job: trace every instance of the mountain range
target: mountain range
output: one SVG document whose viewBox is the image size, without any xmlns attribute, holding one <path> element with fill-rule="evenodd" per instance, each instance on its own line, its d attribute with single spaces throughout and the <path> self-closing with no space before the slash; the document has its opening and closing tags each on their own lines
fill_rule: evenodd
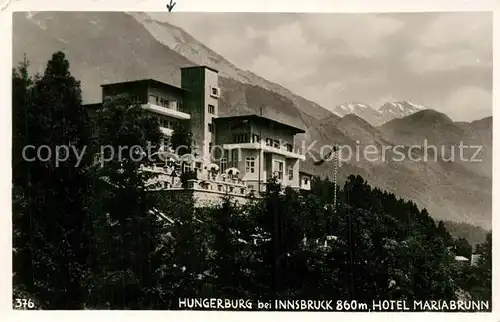
<svg viewBox="0 0 500 322">
<path fill-rule="evenodd" d="M 405 117 L 422 110 L 426 109 L 426 107 L 407 101 L 397 101 L 393 102 L 387 102 L 385 103 L 377 109 L 374 108 L 366 104 L 358 102 L 352 102 L 346 103 L 336 106 L 333 110 L 334 113 L 340 116 L 344 116 L 350 114 L 354 114 L 364 119 L 373 125 L 377 126 L 387 122 L 393 119 Z"/>
<path fill-rule="evenodd" d="M 439 158 L 434 162 L 418 162 L 407 159 L 400 161 L 393 159 L 398 154 L 392 149 L 376 161 L 350 159 L 339 168 L 340 184 L 349 174 L 360 174 L 371 184 L 412 200 L 420 207 L 426 207 L 434 218 L 477 225 L 487 229 L 491 228 L 492 176 L 492 117 L 472 122 L 454 122 L 444 114 L 408 101 L 386 103 L 376 109 L 361 103 L 347 103 L 339 105 L 332 111 L 294 93 L 251 72 L 242 70 L 180 28 L 165 22 L 155 20 L 143 13 L 103 12 L 50 12 L 28 13 L 19 12 L 13 16 L 13 63 L 17 64 L 26 55 L 30 62 L 30 72 L 42 72 L 54 51 L 64 51 L 70 63 L 72 74 L 81 81 L 84 103 L 95 103 L 101 100 L 100 84 L 144 78 L 153 78 L 175 85 L 180 86 L 180 68 L 194 64 L 207 65 L 220 71 L 219 84 L 221 91 L 219 109 L 222 116 L 257 113 L 262 106 L 264 116 L 303 128 L 307 131 L 298 137 L 297 144 L 309 147 L 312 143 L 311 154 L 317 156 L 323 145 L 339 144 L 361 149 L 370 145 L 380 148 L 376 154 L 380 157 L 384 147 L 399 146 L 407 155 L 424 156 L 423 149 L 412 149 L 411 145 L 421 145 L 427 138 L 428 144 L 445 145 L 444 153 L 437 151 L 439 155 L 445 154 L 462 143 L 482 145 L 481 155 L 484 159 L 482 163 L 450 162 Z M 303 164 L 303 170 L 322 176 L 332 177 L 333 165 L 330 161 L 315 167 L 313 158 L 308 158 Z"/>
</svg>

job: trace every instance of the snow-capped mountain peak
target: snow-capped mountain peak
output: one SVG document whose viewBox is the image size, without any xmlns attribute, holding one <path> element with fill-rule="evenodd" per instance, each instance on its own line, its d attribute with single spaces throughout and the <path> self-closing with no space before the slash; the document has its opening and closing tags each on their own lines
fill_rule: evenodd
<svg viewBox="0 0 500 322">
<path fill-rule="evenodd" d="M 380 123 L 380 116 L 381 116 L 380 112 L 373 108 L 367 104 L 362 103 L 358 102 L 349 102 L 339 105 L 332 109 L 333 113 L 341 117 L 343 117 L 349 114 L 353 114 L 359 116 L 367 121 L 372 124 L 376 124 Z"/>
<path fill-rule="evenodd" d="M 332 109 L 333 113 L 341 117 L 343 117 L 349 114 L 354 114 L 364 119 L 373 125 L 377 126 L 382 124 L 395 118 L 400 118 L 408 116 L 422 110 L 427 108 L 423 106 L 409 101 L 394 101 L 392 102 L 387 102 L 377 109 L 371 107 L 370 105 L 358 102 L 347 102 L 337 106 Z"/>
<path fill-rule="evenodd" d="M 333 110 L 339 110 L 334 112 L 337 114 L 344 114 L 338 116 L 343 116 L 346 114 L 355 114 L 356 112 L 368 109 L 371 109 L 371 107 L 367 105 L 362 103 L 353 102 L 349 102 L 338 106 Z"/>
<path fill-rule="evenodd" d="M 402 118 L 413 114 L 420 111 L 428 109 L 422 105 L 416 104 L 410 101 L 396 101 L 392 102 L 388 102 L 382 105 L 378 110 L 381 114 L 384 123 L 395 118 Z"/>
<path fill-rule="evenodd" d="M 401 115 L 399 117 L 407 116 L 416 112 L 419 111 L 426 109 L 424 106 L 413 103 L 409 101 L 397 101 L 393 102 L 390 102 L 386 103 L 379 108 L 380 113 L 389 113 L 397 115 Z"/>
</svg>

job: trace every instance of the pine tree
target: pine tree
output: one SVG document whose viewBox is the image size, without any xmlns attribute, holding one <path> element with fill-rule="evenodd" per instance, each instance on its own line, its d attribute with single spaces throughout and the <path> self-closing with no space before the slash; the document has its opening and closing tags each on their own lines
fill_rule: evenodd
<svg viewBox="0 0 500 322">
<path fill-rule="evenodd" d="M 477 245 L 475 253 L 480 256 L 478 261 L 477 266 L 473 267 L 470 278 L 469 287 L 468 291 L 470 292 L 474 299 L 489 301 L 491 306 L 492 296 L 492 234 L 490 231 L 486 237 L 485 241 L 481 244 Z"/>
<path fill-rule="evenodd" d="M 462 238 L 459 238 L 454 241 L 454 247 L 455 255 L 458 256 L 462 256 L 470 260 L 471 258 L 473 248 L 472 247 L 466 239 Z"/>
<path fill-rule="evenodd" d="M 28 67 L 29 63 L 25 57 L 24 61 L 20 63 L 17 69 L 13 70 L 12 79 L 13 101 L 13 108 L 12 112 L 13 118 L 12 124 L 13 134 L 13 171 L 12 175 L 13 181 L 12 197 L 13 221 L 13 285 L 16 293 L 29 291 L 33 293 L 33 282 L 28 279 L 33 272 L 32 261 L 32 249 L 30 244 L 31 232 L 29 228 L 31 220 L 29 212 L 30 203 L 29 178 L 29 172 L 26 167 L 26 163 L 23 159 L 22 151 L 26 145 L 27 133 L 26 129 L 30 110 L 29 106 L 31 102 L 30 94 L 33 83 L 32 79 L 28 74 Z"/>
<path fill-rule="evenodd" d="M 47 308 L 74 309 L 83 307 L 86 297 L 85 282 L 88 277 L 88 258 L 92 224 L 89 209 L 92 179 L 86 172 L 91 160 L 84 152 L 90 141 L 90 126 L 87 113 L 81 102 L 80 84 L 71 75 L 68 62 L 62 52 L 56 52 L 48 63 L 43 75 L 35 79 L 33 83 L 27 75 L 27 65 L 25 61 L 13 78 L 14 142 L 14 185 L 19 196 L 14 205 L 14 230 L 18 238 L 14 238 L 14 246 L 17 252 L 14 258 L 15 283 L 34 295 L 40 301 L 39 306 Z M 29 161 L 18 155 L 22 148 L 31 146 L 37 149 L 43 146 L 53 154 L 46 162 L 35 158 Z M 64 160 L 59 163 L 55 162 L 57 150 Z M 81 154 L 81 159 L 75 155 L 74 150 Z M 28 158 L 36 156 L 32 150 Z"/>
</svg>

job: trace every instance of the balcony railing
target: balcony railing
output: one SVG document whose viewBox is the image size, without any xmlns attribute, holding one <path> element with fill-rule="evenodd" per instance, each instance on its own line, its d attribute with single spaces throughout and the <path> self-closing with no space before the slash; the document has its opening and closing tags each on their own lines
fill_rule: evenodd
<svg viewBox="0 0 500 322">
<path fill-rule="evenodd" d="M 227 144 L 222 144 L 223 149 L 229 150 L 238 149 L 246 149 L 257 150 L 261 149 L 267 153 L 274 153 L 282 155 L 289 158 L 294 158 L 298 159 L 305 160 L 305 156 L 302 152 L 300 148 L 297 148 L 296 151 L 292 151 L 287 147 L 277 147 L 256 143 L 231 143 Z"/>
<path fill-rule="evenodd" d="M 179 119 L 183 119 L 185 120 L 190 119 L 190 115 L 181 109 L 175 108 L 171 108 L 159 105 L 150 102 L 142 105 L 144 109 L 166 116 L 173 117 Z"/>
<path fill-rule="evenodd" d="M 222 193 L 226 193 L 243 196 L 249 193 L 250 191 L 247 186 L 245 181 L 237 177 L 232 177 L 225 174 L 208 174 L 203 177 L 188 180 L 187 185 L 187 189 L 193 189 L 210 191 Z M 173 177 L 171 174 L 174 169 L 168 169 L 164 167 L 154 165 L 149 167 L 141 167 L 141 171 L 145 171 L 155 173 L 156 177 L 148 182 L 148 185 L 155 186 L 154 190 L 170 189 L 177 190 L 183 189 L 178 172 Z"/>
<path fill-rule="evenodd" d="M 183 107 L 183 105 L 181 101 L 174 100 L 170 100 L 158 98 L 154 99 L 149 99 L 148 103 L 157 105 L 165 108 L 170 109 L 181 112 L 186 113 L 186 112 Z"/>
<path fill-rule="evenodd" d="M 240 184 L 236 183 L 227 182 L 221 181 L 214 181 L 207 179 L 192 179 L 187 181 L 187 188 L 189 189 L 204 190 L 208 192 L 212 192 L 225 193 L 236 195 L 245 196 L 248 194 L 248 189 L 245 184 L 241 183 Z"/>
<path fill-rule="evenodd" d="M 294 152 L 293 144 L 282 140 L 271 138 L 265 138 L 259 139 L 259 136 L 253 135 L 246 133 L 242 134 L 237 134 L 232 136 L 232 141 L 227 144 L 253 143 L 261 144 L 265 146 L 289 152 Z"/>
</svg>

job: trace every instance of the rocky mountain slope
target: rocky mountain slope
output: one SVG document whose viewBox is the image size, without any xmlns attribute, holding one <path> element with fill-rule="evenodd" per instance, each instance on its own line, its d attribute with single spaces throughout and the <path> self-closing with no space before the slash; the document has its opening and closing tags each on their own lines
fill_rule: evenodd
<svg viewBox="0 0 500 322">
<path fill-rule="evenodd" d="M 388 122 L 379 127 L 391 142 L 406 146 L 427 146 L 429 160 L 434 160 L 438 157 L 442 159 L 453 161 L 480 175 L 486 176 L 491 178 L 492 174 L 492 117 L 488 117 L 483 119 L 472 122 L 453 122 L 449 117 L 442 113 L 428 109 L 413 114 L 407 117 L 395 119 Z"/>
<path fill-rule="evenodd" d="M 341 150 L 341 158 L 349 160 L 339 168 L 339 176 L 343 179 L 351 173 L 359 173 L 373 184 L 415 200 L 420 206 L 425 205 L 436 218 L 467 222 L 490 229 L 492 192 L 491 169 L 491 147 L 485 158 L 485 162 L 479 164 L 457 161 L 452 163 L 441 157 L 425 159 L 424 150 L 411 148 L 413 142 L 421 146 L 427 137 L 426 129 L 415 131 L 411 141 L 406 141 L 405 135 L 398 139 L 397 131 L 393 132 L 384 127 L 375 128 L 357 116 L 349 115 L 342 118 L 337 117 L 325 122 L 338 124 L 332 131 L 328 124 L 323 123 L 313 131 L 323 132 L 322 136 L 324 140 L 348 146 L 352 148 Z M 457 125 L 453 123 L 450 127 L 450 135 L 446 135 L 446 130 L 440 131 L 441 136 L 429 134 L 429 144 L 450 143 L 456 138 Z M 305 166 L 309 171 L 330 176 L 334 169 L 331 163 L 326 163 L 319 167 L 313 166 L 311 161 L 307 160 Z M 403 122 L 412 123 L 411 116 L 399 120 Z M 437 123 L 443 120 L 426 120 L 431 124 Z M 351 118 L 350 122 L 346 122 L 345 118 Z M 446 145 L 447 149 L 453 145 Z M 351 121 L 356 118 L 357 122 Z"/>
<path fill-rule="evenodd" d="M 153 19 L 145 13 L 139 12 L 128 13 L 144 26 L 151 34 L 156 39 L 161 43 L 199 65 L 207 65 L 216 68 L 224 76 L 243 84 L 249 84 L 257 86 L 279 94 L 287 98 L 302 111 L 307 111 L 308 114 L 318 118 L 327 116 L 332 113 L 315 103 L 298 96 L 282 86 L 271 82 L 249 71 L 245 71 L 240 69 L 220 55 L 197 40 L 182 29 L 171 24 Z"/>
<path fill-rule="evenodd" d="M 348 115 L 338 116 L 324 108 L 254 74 L 241 70 L 179 28 L 152 20 L 142 14 L 130 14 L 115 12 L 44 12 L 34 14 L 14 13 L 13 59 L 15 64 L 21 60 L 25 52 L 31 62 L 31 72 L 42 72 L 52 53 L 58 50 L 64 51 L 70 61 L 72 74 L 82 82 L 83 97 L 86 103 L 101 101 L 100 84 L 142 78 L 153 78 L 175 85 L 180 83 L 180 67 L 196 64 L 205 64 L 220 70 L 219 84 L 222 91 L 220 110 L 222 116 L 257 112 L 262 106 L 264 115 L 280 121 L 305 128 L 307 132 L 296 141 L 299 146 L 303 143 L 306 148 L 312 144 L 312 155 L 317 155 L 323 146 L 335 144 L 348 145 L 355 152 L 356 146 L 360 150 L 368 146 L 376 146 L 378 159 L 352 157 L 341 165 L 339 176 L 341 180 L 350 174 L 360 174 L 372 184 L 388 190 L 399 196 L 412 199 L 421 207 L 427 207 L 434 217 L 476 224 L 486 228 L 491 227 L 491 177 L 461 163 L 439 162 L 416 162 L 406 159 L 399 161 L 394 159 L 399 155 L 391 150 L 383 152 L 384 147 L 401 144 L 405 153 L 420 155 L 423 151 L 409 151 L 407 144 L 431 136 L 438 141 L 454 142 L 462 135 L 470 136 L 470 140 L 483 140 L 491 149 L 491 121 L 485 120 L 469 123 L 457 123 L 437 114 L 411 115 L 376 128 L 360 116 Z M 332 176 L 332 162 L 327 162 L 321 166 L 313 166 L 314 160 L 309 156 L 303 168 L 316 174 Z M 387 107 L 387 113 L 398 111 Z"/>
</svg>

